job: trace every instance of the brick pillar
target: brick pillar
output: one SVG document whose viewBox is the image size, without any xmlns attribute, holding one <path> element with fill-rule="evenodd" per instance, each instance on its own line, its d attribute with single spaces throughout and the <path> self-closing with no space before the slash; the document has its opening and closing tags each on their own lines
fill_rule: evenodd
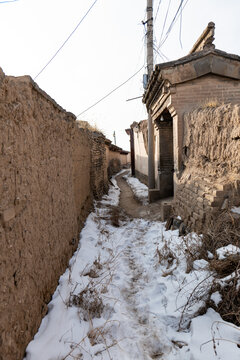
<svg viewBox="0 0 240 360">
<path fill-rule="evenodd" d="M 159 121 L 157 125 L 159 130 L 159 154 L 160 152 L 158 170 L 159 175 L 160 195 L 161 198 L 165 198 L 168 197 L 173 196 L 173 171 L 174 167 L 173 154 L 173 124 L 171 119 L 166 121 Z"/>
</svg>

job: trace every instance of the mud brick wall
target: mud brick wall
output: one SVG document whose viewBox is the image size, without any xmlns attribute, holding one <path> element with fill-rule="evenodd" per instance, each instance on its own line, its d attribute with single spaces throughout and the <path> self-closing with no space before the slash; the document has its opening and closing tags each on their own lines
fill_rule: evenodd
<svg viewBox="0 0 240 360">
<path fill-rule="evenodd" d="M 106 144 L 106 155 L 107 171 L 107 175 L 109 179 L 115 174 L 119 172 L 121 170 L 122 166 L 126 165 L 127 161 L 127 155 L 125 154 L 126 155 L 121 154 L 121 149 L 114 145 L 110 144 Z"/>
<path fill-rule="evenodd" d="M 91 208 L 93 196 L 100 197 L 107 187 L 107 182 L 104 146 L 99 138 L 94 136 L 89 132 L 78 128 L 73 114 L 67 112 L 58 105 L 27 76 L 17 78 L 5 76 L 0 70 L 0 247 L 0 360 L 21 360 L 27 345 L 37 330 L 47 309 L 47 305 L 57 285 L 59 277 L 65 270 L 69 260 L 77 246 L 79 230 Z"/>
<path fill-rule="evenodd" d="M 92 190 L 92 185 L 90 181 L 91 172 L 93 167 L 92 160 L 91 162 L 92 150 L 91 143 L 94 142 L 90 132 L 84 129 L 80 129 L 75 126 L 72 133 L 71 146 L 72 150 L 73 172 L 74 195 L 76 211 L 78 228 L 79 233 L 89 212 L 92 206 L 93 195 Z"/>
<path fill-rule="evenodd" d="M 175 211 L 180 215 L 190 228 L 201 230 L 203 225 L 211 220 L 211 215 L 217 214 L 221 210 L 226 209 L 234 205 L 240 205 L 240 175 L 239 171 L 240 165 L 240 107 L 236 105 L 227 104 L 215 107 L 215 106 L 202 107 L 184 116 L 184 133 L 183 152 L 182 156 L 184 169 L 176 185 L 175 206 Z"/>
<path fill-rule="evenodd" d="M 212 104 L 216 103 L 217 105 L 229 103 L 234 104 L 239 104 L 240 94 L 240 81 L 217 76 L 213 75 L 207 75 L 181 84 L 177 84 L 172 91 L 173 93 L 171 96 L 173 105 L 178 115 L 179 121 L 174 122 L 174 127 L 175 147 L 174 151 L 178 154 L 178 148 L 182 146 L 184 131 L 184 113 L 192 111 L 197 107 L 200 106 L 204 107 L 207 103 Z M 180 168 L 182 161 L 181 153 L 179 153 L 175 161 L 175 168 Z"/>
<path fill-rule="evenodd" d="M 103 193 L 107 192 L 108 188 L 107 164 L 106 160 L 105 141 L 105 137 L 98 133 L 92 133 L 91 150 L 91 176 L 90 174 L 92 192 L 95 198 L 100 199 Z"/>
</svg>

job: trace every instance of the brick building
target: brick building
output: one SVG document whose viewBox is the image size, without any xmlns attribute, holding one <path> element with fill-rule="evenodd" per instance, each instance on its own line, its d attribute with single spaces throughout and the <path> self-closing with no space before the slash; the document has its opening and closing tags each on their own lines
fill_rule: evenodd
<svg viewBox="0 0 240 360">
<path fill-rule="evenodd" d="M 148 84 L 143 99 L 148 111 L 151 115 L 154 126 L 154 152 L 155 174 L 155 189 L 149 189 L 149 196 L 150 200 L 160 199 L 174 196 L 175 200 L 183 178 L 186 167 L 186 159 L 188 155 L 188 149 L 186 145 L 188 114 L 198 109 L 195 115 L 195 127 L 199 126 L 197 119 L 199 111 L 209 108 L 212 110 L 224 104 L 229 104 L 233 106 L 240 103 L 240 57 L 216 49 L 213 43 L 215 24 L 210 22 L 207 27 L 197 41 L 188 55 L 177 60 L 156 65 Z M 216 204 L 216 200 L 210 190 L 208 194 L 210 206 Z M 239 117 L 234 124 L 239 128 Z M 206 126 L 215 126 L 210 121 Z M 224 109 L 221 113 L 221 117 L 225 111 L 233 111 Z M 201 198 L 205 197 L 204 192 L 200 194 Z M 136 126 L 132 126 L 132 129 L 136 132 Z M 196 139 L 196 137 L 191 139 L 192 144 Z M 222 206 L 222 202 L 218 201 L 219 206 Z M 206 128 L 206 135 L 210 129 Z M 224 198 L 225 194 L 219 194 Z M 199 214 L 196 214 L 196 221 Z M 227 142 L 224 146 L 228 146 Z M 195 195 L 199 198 L 199 194 Z"/>
</svg>

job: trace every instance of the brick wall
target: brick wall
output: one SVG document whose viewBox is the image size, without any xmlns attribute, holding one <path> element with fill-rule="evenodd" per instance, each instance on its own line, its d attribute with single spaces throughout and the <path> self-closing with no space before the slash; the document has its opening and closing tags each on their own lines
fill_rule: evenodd
<svg viewBox="0 0 240 360">
<path fill-rule="evenodd" d="M 121 170 L 122 166 L 124 166 L 126 163 L 127 154 L 125 155 L 121 154 L 121 149 L 114 145 L 110 144 L 106 144 L 106 151 L 107 157 L 106 155 L 107 172 L 108 178 L 110 178 L 115 174 Z"/>
<path fill-rule="evenodd" d="M 214 75 L 206 75 L 201 78 L 198 78 L 192 81 L 176 85 L 175 94 L 173 90 L 172 98 L 172 102 L 174 106 L 178 113 L 182 113 L 197 107 L 204 104 L 208 101 L 216 100 L 220 103 L 230 103 L 234 104 L 239 103 L 240 95 L 240 84 L 239 80 L 235 80 L 222 77 Z"/>
</svg>

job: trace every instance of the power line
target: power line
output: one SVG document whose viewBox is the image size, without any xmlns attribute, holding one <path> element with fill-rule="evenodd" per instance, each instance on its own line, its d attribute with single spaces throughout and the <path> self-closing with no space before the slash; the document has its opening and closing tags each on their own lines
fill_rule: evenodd
<svg viewBox="0 0 240 360">
<path fill-rule="evenodd" d="M 186 0 L 185 4 L 183 5 L 184 0 L 181 0 L 181 2 L 179 6 L 171 23 L 167 31 L 163 40 L 160 39 L 159 46 L 158 44 L 157 50 L 159 50 L 165 42 L 167 39 L 172 29 L 179 17 L 182 13 L 182 12 L 189 1 L 190 0 Z M 181 11 L 179 14 L 180 9 Z"/>
<path fill-rule="evenodd" d="M 0 4 L 5 3 L 9 3 L 18 1 L 20 0 L 9 0 L 7 1 L 0 1 Z"/>
<path fill-rule="evenodd" d="M 89 110 L 94 107 L 108 97 L 117 90 L 124 85 L 139 73 L 144 67 L 144 64 L 141 68 L 130 77 L 122 83 L 108 93 L 92 105 L 90 106 L 86 109 L 77 115 L 77 118 L 81 115 Z"/>
<path fill-rule="evenodd" d="M 181 0 L 181 2 L 178 8 L 170 25 L 165 35 L 165 38 L 160 43 L 158 48 L 162 46 L 164 44 L 168 37 L 173 27 L 178 19 L 180 15 L 180 13 L 179 15 L 180 8 L 182 12 L 183 10 L 187 4 L 189 0 L 187 0 L 184 6 L 182 6 L 184 1 L 185 0 Z"/>
<path fill-rule="evenodd" d="M 162 39 L 162 38 L 166 23 L 169 11 L 170 6 L 171 4 L 171 0 L 169 0 L 167 11 L 165 17 L 163 26 L 160 38 L 160 44 Z"/>
<path fill-rule="evenodd" d="M 159 0 L 159 2 L 158 6 L 154 20 L 154 24 L 155 23 L 159 12 L 159 10 L 162 0 Z"/>
<path fill-rule="evenodd" d="M 179 36 L 179 40 L 181 47 L 182 48 L 183 48 L 182 43 L 182 8 L 181 6 L 180 15 L 180 25 Z"/>
<path fill-rule="evenodd" d="M 52 61 L 58 54 L 62 49 L 68 41 L 76 31 L 80 25 L 83 21 L 94 6 L 98 0 L 95 0 L 93 3 L 82 18 L 81 19 L 77 25 L 64 42 L 52 57 L 47 63 L 40 71 L 35 77 L 34 80 L 43 72 Z"/>
</svg>

